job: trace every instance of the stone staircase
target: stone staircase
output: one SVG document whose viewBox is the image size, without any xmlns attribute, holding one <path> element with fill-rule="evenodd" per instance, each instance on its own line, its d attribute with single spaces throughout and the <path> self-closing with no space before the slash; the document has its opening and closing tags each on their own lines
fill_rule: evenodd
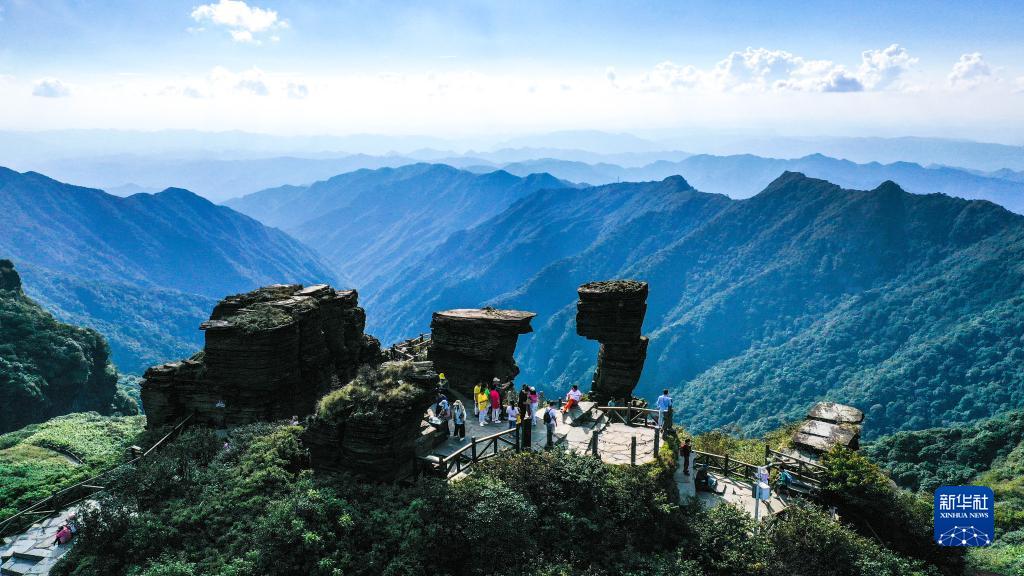
<svg viewBox="0 0 1024 576">
<path fill-rule="evenodd" d="M 54 545 L 55 535 L 61 525 L 66 523 L 71 515 L 78 512 L 77 506 L 65 510 L 55 516 L 38 521 L 21 534 L 0 540 L 0 576 L 47 575 L 56 562 L 73 547 L 74 540 L 65 545 Z"/>
</svg>

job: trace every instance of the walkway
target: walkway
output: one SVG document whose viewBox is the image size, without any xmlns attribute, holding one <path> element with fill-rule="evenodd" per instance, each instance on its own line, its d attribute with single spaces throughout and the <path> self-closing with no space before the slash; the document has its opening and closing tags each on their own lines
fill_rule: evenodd
<svg viewBox="0 0 1024 576">
<path fill-rule="evenodd" d="M 690 454 L 690 474 L 684 476 L 682 462 L 676 471 L 675 478 L 681 501 L 686 501 L 696 497 L 701 504 L 707 507 L 713 507 L 723 503 L 735 506 L 744 511 L 752 517 L 764 518 L 769 515 L 776 514 L 787 507 L 787 497 L 781 497 L 773 491 L 771 499 L 761 502 L 758 512 L 758 516 L 755 516 L 756 499 L 752 496 L 753 488 L 751 483 L 723 477 L 719 474 L 711 473 L 718 482 L 716 494 L 704 491 L 697 492 L 694 483 L 696 454 Z"/>
<path fill-rule="evenodd" d="M 554 438 L 555 446 L 579 453 L 589 452 L 594 431 L 598 431 L 598 453 L 604 462 L 612 464 L 631 464 L 632 438 L 636 437 L 636 465 L 654 461 L 655 429 L 609 422 L 608 416 L 598 409 L 595 402 L 583 402 L 565 415 L 560 415 Z M 480 426 L 477 418 L 472 416 L 471 405 L 459 394 L 453 391 L 452 400 L 459 398 L 470 412 L 466 428 L 466 440 L 460 440 L 450 437 L 430 453 L 443 457 L 451 454 L 463 447 L 474 437 L 478 439 L 495 434 L 507 429 L 507 422 Z M 544 449 L 546 442 L 546 428 L 542 420 L 542 407 L 536 423 L 532 428 L 531 446 L 535 451 Z"/>
<path fill-rule="evenodd" d="M 66 523 L 69 517 L 79 511 L 81 505 L 76 505 L 62 511 L 58 514 L 47 519 L 38 521 L 22 534 L 3 539 L 0 545 L 0 575 L 7 576 L 38 575 L 47 575 L 55 563 L 73 546 L 74 540 L 65 545 L 54 545 L 55 535 L 60 526 Z"/>
</svg>

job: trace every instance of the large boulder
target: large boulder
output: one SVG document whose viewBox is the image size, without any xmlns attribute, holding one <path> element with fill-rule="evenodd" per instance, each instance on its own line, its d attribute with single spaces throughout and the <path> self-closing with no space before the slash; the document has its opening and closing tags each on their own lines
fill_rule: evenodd
<svg viewBox="0 0 1024 576">
<path fill-rule="evenodd" d="M 854 450 L 858 449 L 864 415 L 862 411 L 854 407 L 832 402 L 819 402 L 810 409 L 806 419 L 794 433 L 793 441 L 796 448 L 814 457 L 829 450 L 835 446 L 842 446 Z"/>
<path fill-rule="evenodd" d="M 414 458 L 430 450 L 442 439 L 433 426 L 423 427 L 424 414 L 433 400 L 439 376 L 430 362 L 386 362 L 378 367 L 364 366 L 352 381 L 321 399 L 315 415 L 310 421 L 303 438 L 310 451 L 312 466 L 318 470 L 345 471 L 376 481 L 387 482 L 411 473 Z"/>
<path fill-rule="evenodd" d="M 519 335 L 532 332 L 531 321 L 537 314 L 531 312 L 484 308 L 480 309 L 457 309 L 434 313 L 431 321 L 432 337 L 428 356 L 439 372 L 444 373 L 450 386 L 468 394 L 477 383 L 489 384 L 496 377 L 504 383 L 514 378 L 520 371 L 513 358 Z"/>
<path fill-rule="evenodd" d="M 312 413 L 319 397 L 353 378 L 360 365 L 379 362 L 380 347 L 376 339 L 364 334 L 365 314 L 357 305 L 358 297 L 354 290 L 337 291 L 329 286 L 274 285 L 226 298 L 215 307 L 209 320 L 199 327 L 206 333 L 204 351 L 189 360 L 156 366 L 147 370 L 142 386 L 142 397 L 150 427 L 172 424 L 193 413 L 198 423 L 221 427 Z"/>
<path fill-rule="evenodd" d="M 641 375 L 646 358 L 648 339 L 640 334 L 647 307 L 646 301 L 649 289 L 647 283 L 633 280 L 611 280 L 584 284 L 578 288 L 577 314 L 576 318 L 577 334 L 586 338 L 600 342 L 598 362 L 591 386 L 591 398 L 601 403 L 614 399 L 620 400 L 630 397 Z"/>
</svg>

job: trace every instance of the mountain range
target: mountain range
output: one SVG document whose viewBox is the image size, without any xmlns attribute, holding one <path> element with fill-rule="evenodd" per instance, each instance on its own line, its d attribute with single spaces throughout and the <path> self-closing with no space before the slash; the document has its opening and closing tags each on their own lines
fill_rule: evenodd
<svg viewBox="0 0 1024 576">
<path fill-rule="evenodd" d="M 20 173 L 0 167 L 0 211 L 3 215 L 0 254 L 19 263 L 30 294 L 63 319 L 103 330 L 111 342 L 114 359 L 127 372 L 141 371 L 154 361 L 188 355 L 197 348 L 201 335 L 196 328 L 217 298 L 270 283 L 331 281 L 333 275 L 313 251 L 281 232 L 223 206 L 219 206 L 185 190 L 171 188 L 157 194 L 139 194 L 123 199 L 98 190 L 65 184 L 36 173 Z"/>
<path fill-rule="evenodd" d="M 547 174 L 536 174 L 517 177 L 503 171 L 476 174 L 441 164 L 414 164 L 395 169 L 359 170 L 306 186 L 286 186 L 264 191 L 227 202 L 228 206 L 272 226 L 279 227 L 317 250 L 331 264 L 338 275 L 359 286 L 366 286 L 376 279 L 391 276 L 410 262 L 416 262 L 456 231 L 476 226 L 502 211 L 505 207 L 537 190 L 566 188 L 570 185 Z"/>
<path fill-rule="evenodd" d="M 990 202 L 964 200 L 939 194 L 915 195 L 888 181 L 870 191 L 850 190 L 796 173 L 786 173 L 757 195 L 743 201 L 696 191 L 680 176 L 653 183 L 620 183 L 589 189 L 542 190 L 512 205 L 491 220 L 455 234 L 420 261 L 367 290 L 368 328 L 387 340 L 426 331 L 430 311 L 457 306 L 489 305 L 538 311 L 534 334 L 521 340 L 519 356 L 523 380 L 557 392 L 574 382 L 587 383 L 596 360 L 596 345 L 574 335 L 575 286 L 594 279 L 628 277 L 648 281 L 652 288 L 644 331 L 652 339 L 638 394 L 650 397 L 663 386 L 675 390 L 681 420 L 698 430 L 734 423 L 754 434 L 798 418 L 814 400 L 831 399 L 860 405 L 868 414 L 868 435 L 967 421 L 1019 407 L 1024 399 L 1024 374 L 1013 359 L 1022 354 L 1019 327 L 1024 324 L 1021 302 L 1024 274 L 1016 265 L 1024 254 L 1024 219 Z"/>
</svg>

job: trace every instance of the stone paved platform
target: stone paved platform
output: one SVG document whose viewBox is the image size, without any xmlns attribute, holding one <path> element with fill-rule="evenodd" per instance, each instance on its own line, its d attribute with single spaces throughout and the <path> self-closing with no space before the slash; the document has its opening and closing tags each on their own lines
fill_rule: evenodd
<svg viewBox="0 0 1024 576">
<path fill-rule="evenodd" d="M 722 504 L 732 505 L 746 512 L 750 517 L 755 517 L 755 508 L 756 502 L 752 495 L 752 484 L 729 478 L 724 478 L 719 474 L 711 473 L 718 480 L 717 493 L 710 493 L 705 491 L 697 492 L 694 483 L 695 467 L 694 462 L 696 455 L 690 454 L 690 475 L 684 475 L 682 462 L 676 471 L 675 478 L 681 500 L 685 501 L 696 497 L 701 504 L 708 507 L 712 507 Z M 761 519 L 779 512 L 787 507 L 787 497 L 781 497 L 773 491 L 771 499 L 760 503 L 758 515 Z"/>
<path fill-rule="evenodd" d="M 39 575 L 48 575 L 53 565 L 74 545 L 74 539 L 65 545 L 54 545 L 55 535 L 60 526 L 66 523 L 69 517 L 80 510 L 81 506 L 74 506 L 51 517 L 37 522 L 23 533 L 5 539 L 0 547 L 0 575 L 6 576 Z"/>
</svg>

